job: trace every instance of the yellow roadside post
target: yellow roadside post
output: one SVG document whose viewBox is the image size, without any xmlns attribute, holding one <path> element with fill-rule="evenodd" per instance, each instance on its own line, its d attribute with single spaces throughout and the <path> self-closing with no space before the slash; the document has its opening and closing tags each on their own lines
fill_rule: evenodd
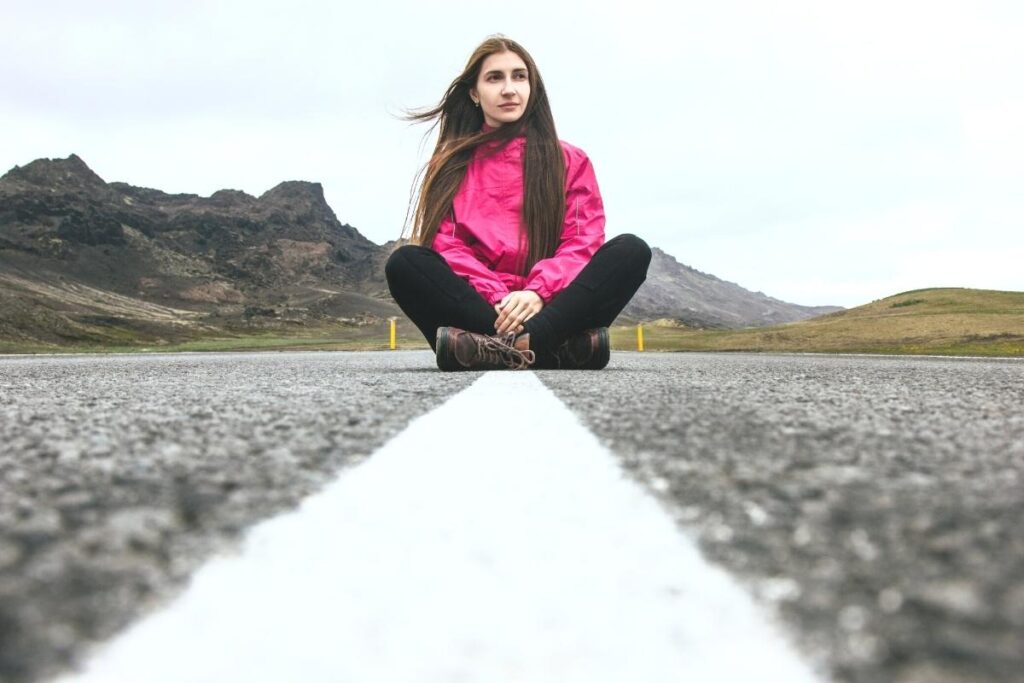
<svg viewBox="0 0 1024 683">
<path fill-rule="evenodd" d="M 390 324 L 390 349 L 395 351 L 396 347 L 396 318 L 392 317 L 393 318 L 389 318 Z"/>
<path fill-rule="evenodd" d="M 642 352 L 644 349 L 643 328 L 641 323 L 637 323 L 637 343 L 638 351 Z"/>
</svg>

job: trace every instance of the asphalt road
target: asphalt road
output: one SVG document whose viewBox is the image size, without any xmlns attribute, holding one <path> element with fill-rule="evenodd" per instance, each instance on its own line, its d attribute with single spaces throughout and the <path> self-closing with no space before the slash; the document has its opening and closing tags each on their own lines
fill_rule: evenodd
<svg viewBox="0 0 1024 683">
<path fill-rule="evenodd" d="M 620 353 L 603 372 L 537 372 L 539 376 L 661 501 L 685 533 L 696 536 L 707 557 L 731 571 L 782 619 L 803 651 L 840 681 L 905 683 L 1021 680 L 1024 634 L 1024 362 L 894 358 Z M 428 353 L 218 354 L 0 358 L 0 681 L 42 681 L 80 654 L 87 643 L 108 637 L 176 591 L 204 558 L 236 541 L 242 528 L 295 504 L 346 466 L 354 466 L 409 422 L 480 376 L 437 372 Z M 494 413 L 514 412 L 515 396 Z"/>
<path fill-rule="evenodd" d="M 340 468 L 358 463 L 417 416 L 470 384 L 476 376 L 436 372 L 428 354 L 332 353 L 280 354 L 89 355 L 84 357 L 0 358 L 0 681 L 42 680 L 82 652 L 84 644 L 110 636 L 149 607 L 172 594 L 204 558 L 238 538 L 240 530 L 269 515 L 289 508 L 330 480 Z"/>
<path fill-rule="evenodd" d="M 838 681 L 936 683 L 1024 681 L 1024 362 L 906 358 L 752 355 L 627 354 L 601 373 L 537 373 L 664 503 L 683 529 L 696 535 L 706 556 L 735 573 L 784 619 L 809 657 L 823 662 Z"/>
</svg>

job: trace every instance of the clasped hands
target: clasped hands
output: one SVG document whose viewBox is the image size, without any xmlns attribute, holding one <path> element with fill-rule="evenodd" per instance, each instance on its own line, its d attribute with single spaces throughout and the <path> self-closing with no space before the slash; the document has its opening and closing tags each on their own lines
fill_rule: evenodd
<svg viewBox="0 0 1024 683">
<path fill-rule="evenodd" d="M 498 315 L 495 325 L 496 333 L 500 335 L 510 332 L 520 333 L 523 329 L 523 324 L 541 310 L 544 305 L 543 300 L 536 292 L 528 290 L 508 292 L 494 307 Z"/>
</svg>

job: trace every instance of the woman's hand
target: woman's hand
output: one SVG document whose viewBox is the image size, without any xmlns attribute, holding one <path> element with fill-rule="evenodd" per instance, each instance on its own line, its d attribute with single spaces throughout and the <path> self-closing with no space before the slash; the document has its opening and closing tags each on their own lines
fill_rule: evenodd
<svg viewBox="0 0 1024 683">
<path fill-rule="evenodd" d="M 496 334 L 505 334 L 511 331 L 518 333 L 522 331 L 524 322 L 538 313 L 543 307 L 543 301 L 536 292 L 529 290 L 509 292 L 495 307 L 498 315 L 495 325 Z"/>
</svg>

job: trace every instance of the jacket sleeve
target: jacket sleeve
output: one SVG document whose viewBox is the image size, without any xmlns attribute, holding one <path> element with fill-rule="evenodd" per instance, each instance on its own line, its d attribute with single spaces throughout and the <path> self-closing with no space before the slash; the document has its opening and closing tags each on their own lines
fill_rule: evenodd
<svg viewBox="0 0 1024 683">
<path fill-rule="evenodd" d="M 566 213 L 559 245 L 551 257 L 538 261 L 527 275 L 525 289 L 535 291 L 545 303 L 571 283 L 605 241 L 605 216 L 603 204 L 593 167 L 588 157 L 579 149 L 569 154 L 568 175 L 566 186 Z"/>
<path fill-rule="evenodd" d="M 441 223 L 438 231 L 430 247 L 444 258 L 455 274 L 466 280 L 489 304 L 493 305 L 500 301 L 509 291 L 505 283 L 479 259 L 466 242 L 455 234 L 456 223 L 452 220 L 451 216 L 447 216 Z"/>
</svg>

